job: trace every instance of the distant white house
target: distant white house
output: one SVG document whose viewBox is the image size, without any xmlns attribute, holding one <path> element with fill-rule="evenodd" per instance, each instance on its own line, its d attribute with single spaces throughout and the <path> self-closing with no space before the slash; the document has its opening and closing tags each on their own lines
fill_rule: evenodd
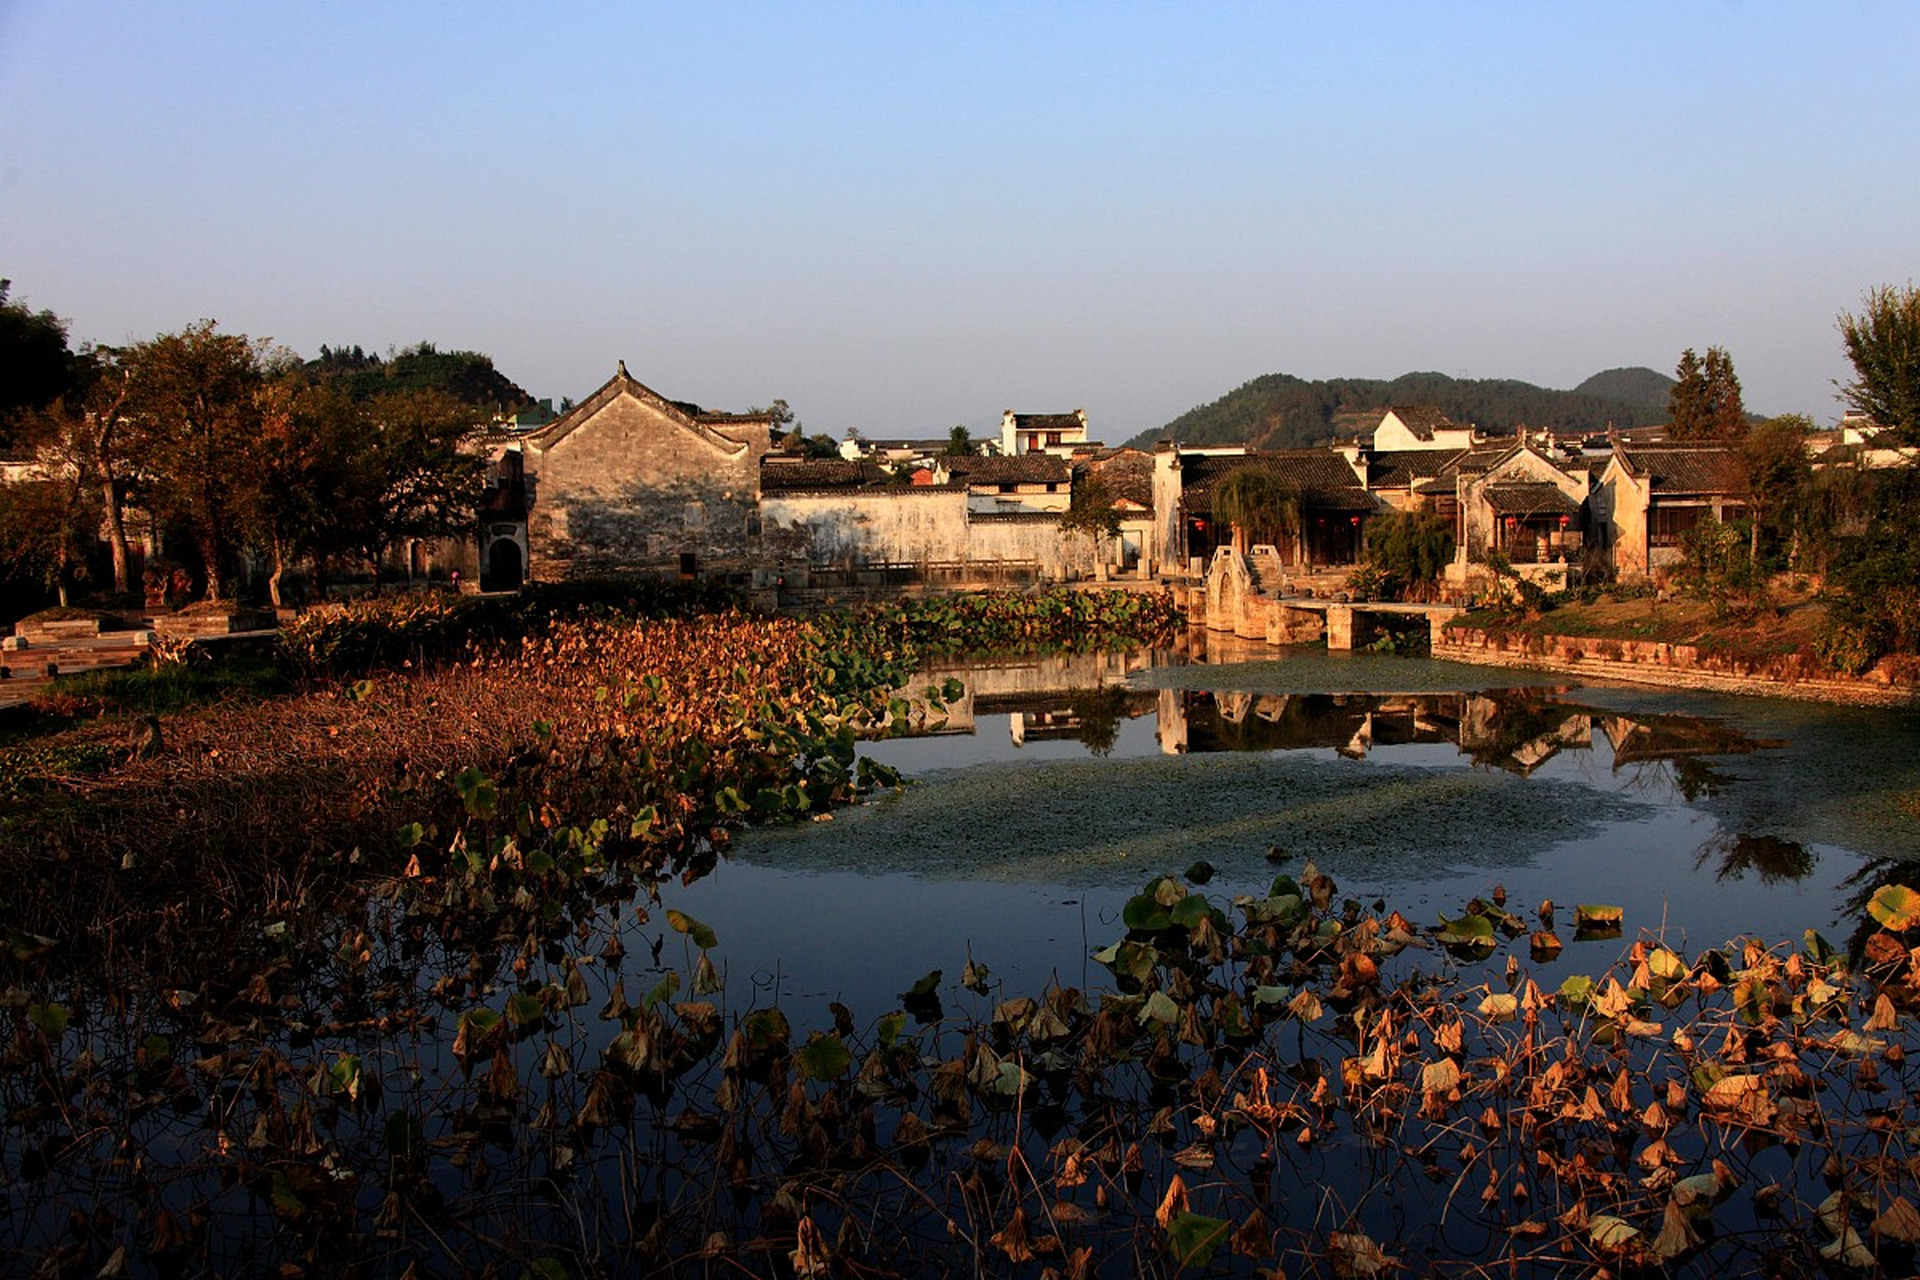
<svg viewBox="0 0 1920 1280">
<path fill-rule="evenodd" d="M 1390 406 L 1384 414 L 1373 435 L 1373 452 L 1378 453 L 1468 448 L 1474 441 L 1473 427 L 1456 425 L 1435 405 L 1417 406 Z"/>
<path fill-rule="evenodd" d="M 1083 408 L 1068 413 L 1021 414 L 1009 409 L 1003 412 L 999 451 L 1009 457 L 1032 453 L 1048 453 L 1066 457 L 1089 446 L 1087 414 Z"/>
</svg>

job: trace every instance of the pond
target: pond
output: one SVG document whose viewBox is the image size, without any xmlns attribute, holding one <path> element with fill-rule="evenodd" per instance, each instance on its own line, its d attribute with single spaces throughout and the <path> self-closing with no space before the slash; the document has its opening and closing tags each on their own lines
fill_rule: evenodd
<svg viewBox="0 0 1920 1280">
<path fill-rule="evenodd" d="M 909 786 L 827 821 L 751 831 L 737 843 L 728 862 L 678 899 L 720 934 L 723 955 L 766 996 L 830 998 L 863 1010 L 889 1007 L 904 981 L 938 968 L 954 981 L 970 955 L 1021 991 L 1048 980 L 1089 984 L 1087 955 L 1118 934 L 1120 905 L 1151 876 L 1211 864 L 1206 892 L 1226 902 L 1310 861 L 1351 898 L 1378 899 L 1424 926 L 1499 888 L 1530 921 L 1543 900 L 1619 904 L 1626 941 L 1648 933 L 1687 953 L 1741 936 L 1796 943 L 1812 928 L 1842 946 L 1856 928 L 1873 867 L 1920 856 L 1920 721 L 1908 713 L 1542 681 L 1527 674 L 1384 656 L 1252 651 L 1255 659 L 1209 663 L 1165 653 L 1038 658 L 940 666 L 924 682 L 959 677 L 968 692 L 943 721 L 863 748 L 910 778 Z M 1557 961 L 1561 969 L 1604 968 L 1624 947 L 1618 939 L 1573 943 Z"/>
<path fill-rule="evenodd" d="M 1672 1252 L 1703 1276 L 1752 1267 L 1805 1226 L 1834 1169 L 1919 1155 L 1874 1125 L 1908 1090 L 1900 1057 L 1850 1066 L 1825 1036 L 1867 1010 L 1808 930 L 1843 950 L 1864 946 L 1865 899 L 1920 851 L 1920 723 L 1910 714 L 1574 685 L 1419 660 L 1216 648 L 1204 659 L 1185 651 L 1011 657 L 928 668 L 907 688 L 895 732 L 858 749 L 908 780 L 857 807 L 737 833 L 715 866 L 701 853 L 660 882 L 619 869 L 535 895 L 511 874 L 384 879 L 313 916 L 313 938 L 257 940 L 265 967 L 207 1011 L 193 992 L 6 991 L 0 1262 L 92 1274 L 905 1274 L 1174 1274 L 1234 1225 L 1234 1268 L 1373 1275 L 1376 1240 L 1420 1271 L 1498 1259 L 1519 1274 L 1559 1275 L 1566 1257 L 1645 1262 L 1585 1216 L 1631 1218 L 1640 1250 L 1688 1184 L 1731 1162 L 1750 1187 Z M 1784 1063 L 1777 1050 L 1822 1078 L 1728 1127 L 1710 1096 L 1745 1062 Z M 1643 941 L 1634 990 L 1563 994 Z M 1429 934 L 1471 915 L 1503 938 L 1469 955 Z M 1914 1179 L 1890 1162 L 1854 1210 L 1863 1222 Z M 1621 928 L 1584 937 L 1572 928 L 1578 903 L 1619 907 Z M 1526 931 L 1547 914 L 1565 950 L 1531 954 Z M 1882 1263 L 1906 1274 L 1913 1254 L 1893 1245 Z M 1656 1128 L 1657 1101 L 1693 1128 Z M 1721 945 L 1753 935 L 1776 950 Z"/>
</svg>

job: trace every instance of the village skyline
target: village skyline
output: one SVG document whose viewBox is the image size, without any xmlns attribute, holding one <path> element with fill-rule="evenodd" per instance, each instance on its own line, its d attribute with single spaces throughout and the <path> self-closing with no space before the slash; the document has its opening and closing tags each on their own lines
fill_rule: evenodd
<svg viewBox="0 0 1920 1280">
<path fill-rule="evenodd" d="M 785 398 L 813 430 L 898 435 L 990 430 L 1003 408 L 1085 408 L 1109 442 L 1132 438 L 1265 373 L 1387 379 L 1416 369 L 1566 388 L 1617 365 L 1667 370 L 1682 348 L 1728 348 L 1755 410 L 1833 420 L 1846 367 L 1832 323 L 1875 285 L 1909 280 L 1920 143 L 1872 123 L 1910 116 L 1915 95 L 1901 55 L 1920 34 L 1914 11 L 1893 5 L 1450 13 L 1390 4 L 1360 14 L 1201 8 L 907 10 L 584 6 L 531 15 L 310 8 L 22 3 L 0 14 L 0 262 L 19 300 L 68 318 L 75 344 L 138 342 L 204 318 L 310 355 L 324 343 L 403 348 L 421 340 L 490 354 L 537 398 L 581 397 L 621 358 L 697 402 L 736 409 Z"/>
</svg>

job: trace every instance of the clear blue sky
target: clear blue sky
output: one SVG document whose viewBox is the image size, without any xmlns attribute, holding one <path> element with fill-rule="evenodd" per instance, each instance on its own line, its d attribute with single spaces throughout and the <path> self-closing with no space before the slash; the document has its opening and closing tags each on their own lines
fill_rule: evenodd
<svg viewBox="0 0 1920 1280">
<path fill-rule="evenodd" d="M 1145 4 L 471 4 L 0 0 L 0 267 L 18 298 L 70 318 L 75 342 L 139 340 L 204 318 L 314 355 L 321 343 L 480 349 L 535 395 L 584 397 L 622 360 L 660 393 L 728 410 L 785 397 L 812 431 L 918 436 L 996 427 L 1000 411 L 1089 410 L 1096 436 L 1116 442 L 1266 372 L 1383 378 L 1418 369 L 1568 387 L 1612 365 L 1672 369 L 1682 347 L 1727 346 L 1755 410 L 1835 416 L 1832 381 L 1848 374 L 1833 322 L 1871 287 L 1920 278 L 1920 6 L 1911 3 Z"/>
</svg>

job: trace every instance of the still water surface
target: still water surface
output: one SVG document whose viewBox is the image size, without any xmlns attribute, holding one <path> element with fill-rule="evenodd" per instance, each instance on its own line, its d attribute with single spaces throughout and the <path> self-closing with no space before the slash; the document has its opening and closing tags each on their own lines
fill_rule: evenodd
<svg viewBox="0 0 1920 1280">
<path fill-rule="evenodd" d="M 1742 935 L 1795 943 L 1811 928 L 1844 946 L 1877 873 L 1920 854 L 1920 719 L 1910 713 L 1533 681 L 1527 674 L 1397 658 L 1312 654 L 1206 665 L 1155 653 L 1016 660 L 933 669 L 931 683 L 956 674 L 968 695 L 918 735 L 875 742 L 866 751 L 911 778 L 910 785 L 827 821 L 749 832 L 715 874 L 675 899 L 718 931 L 733 993 L 757 999 L 838 999 L 867 1015 L 893 1005 L 906 982 L 939 968 L 950 991 L 969 957 L 990 967 L 1011 992 L 1037 992 L 1049 979 L 1098 988 L 1107 977 L 1086 956 L 1121 935 L 1120 905 L 1153 875 L 1211 863 L 1207 893 L 1224 903 L 1312 860 L 1348 897 L 1384 901 L 1423 926 L 1500 887 L 1526 916 L 1541 902 L 1600 902 L 1624 907 L 1626 941 L 1649 932 L 1688 952 Z M 1556 965 L 1566 972 L 1604 969 L 1626 945 L 1618 939 L 1570 944 Z"/>
</svg>

